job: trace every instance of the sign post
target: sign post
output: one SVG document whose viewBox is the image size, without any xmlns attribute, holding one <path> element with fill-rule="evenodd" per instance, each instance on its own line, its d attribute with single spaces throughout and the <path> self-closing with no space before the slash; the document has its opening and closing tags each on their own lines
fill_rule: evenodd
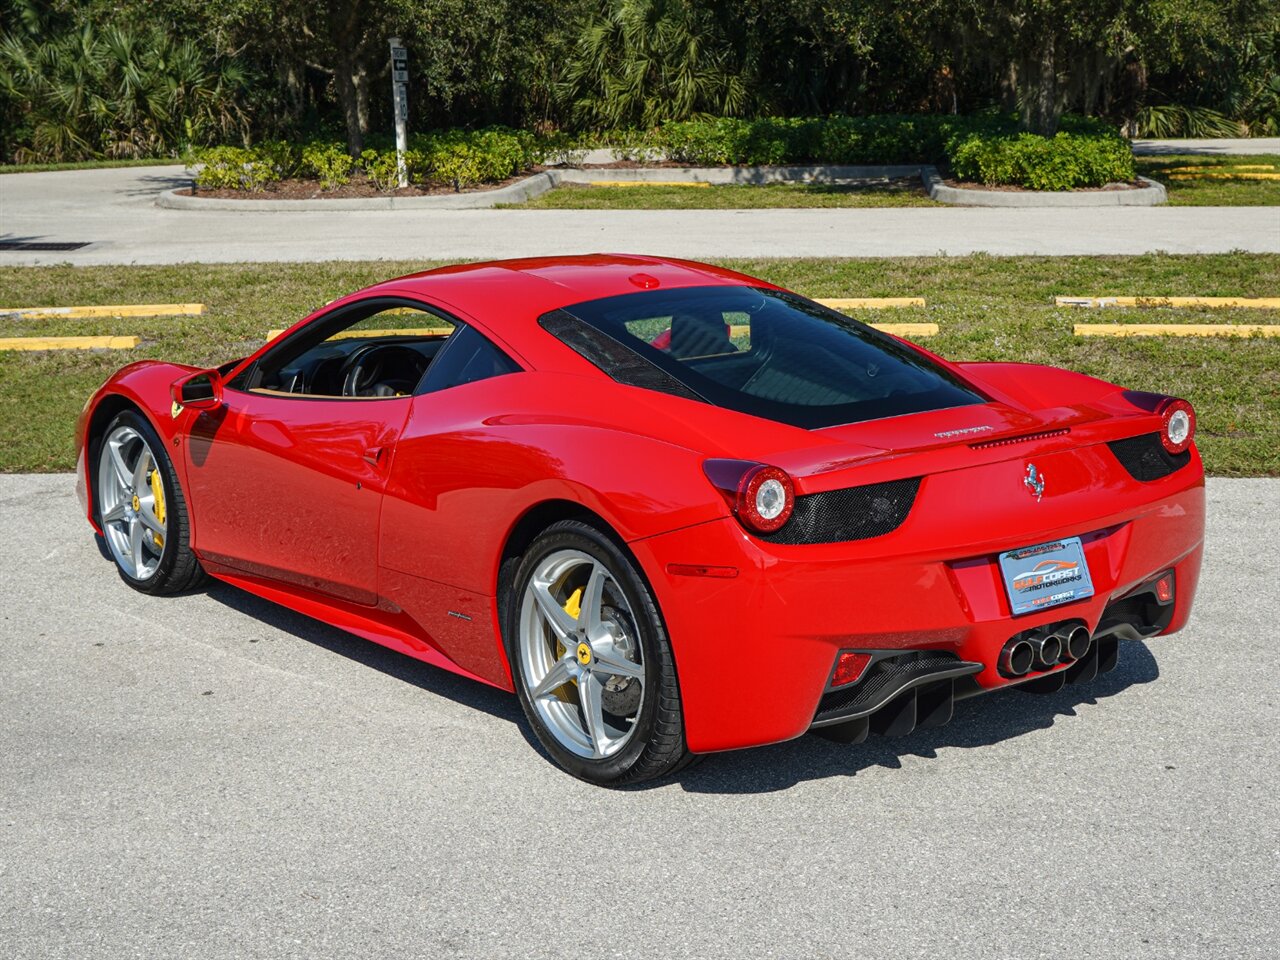
<svg viewBox="0 0 1280 960">
<path fill-rule="evenodd" d="M 406 48 L 401 44 L 401 39 L 392 37 L 390 41 L 390 47 L 396 139 L 398 184 L 402 188 L 408 186 L 408 179 L 406 162 L 408 105 L 407 96 L 408 72 Z"/>
</svg>

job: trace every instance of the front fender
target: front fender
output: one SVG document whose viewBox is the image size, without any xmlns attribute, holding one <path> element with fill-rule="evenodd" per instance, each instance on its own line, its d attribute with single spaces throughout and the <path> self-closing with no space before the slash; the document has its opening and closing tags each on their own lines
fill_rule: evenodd
<svg viewBox="0 0 1280 960">
<path fill-rule="evenodd" d="M 185 458 L 178 455 L 186 420 L 185 416 L 173 417 L 170 387 L 175 379 L 201 368 L 154 360 L 144 360 L 127 365 L 116 372 L 88 398 L 77 420 L 76 431 L 76 491 L 87 519 L 97 532 L 102 533 L 95 518 L 91 470 L 96 454 L 96 442 L 111 419 L 124 408 L 134 407 L 147 419 L 164 443 L 181 481 L 185 484 Z"/>
</svg>

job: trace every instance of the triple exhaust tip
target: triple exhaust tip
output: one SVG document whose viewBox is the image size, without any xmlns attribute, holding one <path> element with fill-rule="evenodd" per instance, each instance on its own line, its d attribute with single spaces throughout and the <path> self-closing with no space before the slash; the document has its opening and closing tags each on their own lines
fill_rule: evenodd
<svg viewBox="0 0 1280 960">
<path fill-rule="evenodd" d="M 1028 673 L 1033 668 L 1047 670 L 1058 664 L 1078 660 L 1087 654 L 1091 641 L 1090 632 L 1082 625 L 1075 625 L 1024 638 L 1011 638 L 1001 650 L 997 665 L 1000 674 L 1011 677 L 1019 677 Z"/>
</svg>

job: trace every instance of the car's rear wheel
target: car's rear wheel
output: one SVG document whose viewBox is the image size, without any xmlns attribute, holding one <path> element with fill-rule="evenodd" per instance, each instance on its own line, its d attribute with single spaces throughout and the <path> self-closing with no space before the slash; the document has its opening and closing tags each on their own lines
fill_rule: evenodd
<svg viewBox="0 0 1280 960">
<path fill-rule="evenodd" d="M 99 522 L 109 551 L 123 580 L 139 591 L 156 594 L 169 594 L 191 589 L 205 576 L 189 545 L 189 525 L 185 501 L 174 468 L 152 426 L 134 411 L 124 411 L 110 422 L 98 448 L 95 499 Z"/>
<path fill-rule="evenodd" d="M 604 533 L 581 521 L 563 521 L 550 527 L 534 541 L 519 562 L 508 604 L 505 631 L 520 701 L 540 743 L 564 769 L 582 779 L 607 786 L 638 782 L 671 773 L 687 759 L 678 686 L 670 646 L 654 597 L 630 558 Z"/>
</svg>

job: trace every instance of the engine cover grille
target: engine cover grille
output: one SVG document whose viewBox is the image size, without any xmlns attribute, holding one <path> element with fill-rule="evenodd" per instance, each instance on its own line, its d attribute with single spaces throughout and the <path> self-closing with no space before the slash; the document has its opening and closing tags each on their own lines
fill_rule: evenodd
<svg viewBox="0 0 1280 960">
<path fill-rule="evenodd" d="M 759 535 L 760 539 L 773 543 L 788 545 L 832 543 L 863 540 L 893 532 L 904 522 L 914 502 L 921 480 L 917 477 L 805 495 L 797 496 L 792 515 L 785 525 L 772 534 Z"/>
<path fill-rule="evenodd" d="M 1191 454 L 1189 450 L 1176 454 L 1170 454 L 1164 447 L 1159 433 L 1152 433 L 1110 442 L 1107 444 L 1120 463 L 1134 479 L 1144 482 L 1150 482 L 1167 476 L 1190 462 Z"/>
</svg>

